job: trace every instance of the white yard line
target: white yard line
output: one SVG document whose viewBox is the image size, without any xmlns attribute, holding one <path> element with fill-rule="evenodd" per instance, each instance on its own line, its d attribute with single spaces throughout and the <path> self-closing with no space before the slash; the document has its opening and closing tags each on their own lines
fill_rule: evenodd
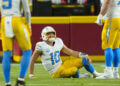
<svg viewBox="0 0 120 86">
<path fill-rule="evenodd" d="M 101 85 L 106 86 L 104 85 L 116 86 L 120 86 L 120 84 L 116 84 L 108 83 L 89 83 L 86 85 L 93 85 L 91 86 L 97 85 L 97 86 Z"/>
</svg>

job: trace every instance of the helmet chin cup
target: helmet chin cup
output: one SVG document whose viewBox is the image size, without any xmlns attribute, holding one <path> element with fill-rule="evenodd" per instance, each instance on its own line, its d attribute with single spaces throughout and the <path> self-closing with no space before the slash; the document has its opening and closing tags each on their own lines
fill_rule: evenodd
<svg viewBox="0 0 120 86">
<path fill-rule="evenodd" d="M 49 38 L 48 41 L 51 42 L 55 42 L 56 39 L 54 38 Z"/>
</svg>

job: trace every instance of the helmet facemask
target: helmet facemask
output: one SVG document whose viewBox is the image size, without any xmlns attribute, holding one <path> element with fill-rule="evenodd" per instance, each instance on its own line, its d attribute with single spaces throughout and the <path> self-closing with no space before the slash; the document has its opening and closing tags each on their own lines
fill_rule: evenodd
<svg viewBox="0 0 120 86">
<path fill-rule="evenodd" d="M 50 31 L 46 33 L 46 35 L 47 41 L 52 42 L 54 42 L 56 39 L 56 32 L 54 31 Z M 49 34 L 50 33 L 54 34 L 54 37 L 49 37 L 48 33 Z"/>
<path fill-rule="evenodd" d="M 50 26 L 45 27 L 42 31 L 41 36 L 42 34 L 42 39 L 45 41 L 54 42 L 56 39 L 56 31 L 54 30 L 55 29 Z M 49 33 L 53 33 L 54 35 L 54 37 L 49 37 Z"/>
</svg>

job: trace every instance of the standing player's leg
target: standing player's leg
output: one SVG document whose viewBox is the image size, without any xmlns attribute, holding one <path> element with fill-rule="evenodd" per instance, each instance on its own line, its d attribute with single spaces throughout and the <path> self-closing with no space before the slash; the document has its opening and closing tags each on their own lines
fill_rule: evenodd
<svg viewBox="0 0 120 86">
<path fill-rule="evenodd" d="M 31 55 L 32 55 L 31 44 L 30 34 L 27 29 L 27 26 L 24 24 L 22 22 L 20 18 L 17 19 L 17 21 L 20 23 L 17 23 L 13 22 L 16 24 L 14 24 L 16 28 L 15 29 L 14 31 L 16 34 L 15 38 L 18 44 L 22 50 L 23 54 L 20 65 L 20 71 L 18 80 L 16 84 L 16 86 L 18 86 L 19 82 L 21 84 L 25 84 L 23 83 L 24 79 L 24 78 L 28 69 L 29 64 Z M 16 20 L 16 18 L 14 19 Z"/>
<path fill-rule="evenodd" d="M 97 78 L 113 78 L 112 63 L 114 55 L 113 53 L 113 49 L 112 49 L 117 33 L 115 24 L 116 23 L 111 20 L 106 20 L 105 23 L 102 33 L 102 49 L 104 50 L 105 60 L 105 64 L 106 66 L 105 71 L 103 76 Z"/>
<path fill-rule="evenodd" d="M 3 54 L 3 58 L 2 65 L 4 78 L 5 80 L 6 86 L 10 86 L 11 85 L 10 80 L 10 76 L 11 62 L 10 64 L 12 50 L 13 48 L 13 39 L 11 38 L 7 38 L 5 34 L 5 28 L 4 24 L 5 26 L 4 22 L 4 18 L 2 18 L 1 26 L 1 30 L 2 42 Z M 8 45 L 8 43 L 9 43 L 9 44 Z"/>
<path fill-rule="evenodd" d="M 119 49 L 120 43 L 120 30 L 117 34 L 116 39 L 113 46 L 113 52 L 114 56 L 113 61 L 113 77 L 115 78 L 119 78 L 119 68 L 120 54 L 120 47 Z"/>
</svg>

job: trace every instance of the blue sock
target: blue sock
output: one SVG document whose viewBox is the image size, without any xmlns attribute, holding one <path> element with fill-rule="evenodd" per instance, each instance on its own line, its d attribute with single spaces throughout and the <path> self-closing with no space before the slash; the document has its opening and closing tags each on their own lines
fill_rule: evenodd
<svg viewBox="0 0 120 86">
<path fill-rule="evenodd" d="M 88 63 L 88 59 L 87 61 L 84 57 L 82 60 L 83 67 L 84 66 L 87 71 L 93 73 L 95 70 L 92 64 L 88 64 L 90 65 L 86 64 Z"/>
<path fill-rule="evenodd" d="M 111 67 L 112 65 L 113 57 L 114 57 L 112 48 L 108 48 L 104 50 L 105 57 L 105 61 L 106 67 Z"/>
<path fill-rule="evenodd" d="M 32 54 L 32 50 L 31 49 L 29 50 L 23 51 L 23 54 L 20 65 L 20 70 L 19 77 L 24 78 L 26 74 L 27 70 L 29 66 L 30 59 Z"/>
<path fill-rule="evenodd" d="M 3 56 L 2 65 L 3 71 L 5 82 L 10 82 L 10 74 L 11 64 L 10 66 L 11 55 L 12 51 L 3 51 Z"/>
<path fill-rule="evenodd" d="M 75 78 L 80 78 L 80 72 L 78 68 L 76 74 L 71 77 Z"/>
<path fill-rule="evenodd" d="M 113 49 L 114 58 L 113 59 L 113 67 L 119 67 L 120 54 L 120 48 L 115 48 L 117 49 Z"/>
</svg>

